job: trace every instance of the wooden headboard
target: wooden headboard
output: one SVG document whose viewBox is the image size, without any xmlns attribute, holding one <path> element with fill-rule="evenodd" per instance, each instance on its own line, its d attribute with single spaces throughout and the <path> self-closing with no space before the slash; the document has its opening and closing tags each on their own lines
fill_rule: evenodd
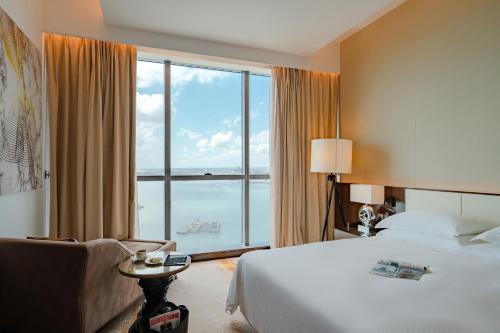
<svg viewBox="0 0 500 333">
<path fill-rule="evenodd" d="M 425 210 L 453 213 L 465 216 L 466 217 L 484 221 L 500 226 L 500 196 L 495 195 L 475 194 L 455 192 L 449 192 L 429 190 L 425 190 L 405 189 L 406 211 Z"/>
</svg>

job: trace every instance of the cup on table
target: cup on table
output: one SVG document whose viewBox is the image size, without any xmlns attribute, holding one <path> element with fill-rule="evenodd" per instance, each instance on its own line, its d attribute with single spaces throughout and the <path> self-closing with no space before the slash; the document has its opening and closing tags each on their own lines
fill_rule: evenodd
<svg viewBox="0 0 500 333">
<path fill-rule="evenodd" d="M 145 260 L 147 255 L 147 251 L 143 249 L 136 251 L 135 255 L 136 259 L 141 260 Z"/>
</svg>

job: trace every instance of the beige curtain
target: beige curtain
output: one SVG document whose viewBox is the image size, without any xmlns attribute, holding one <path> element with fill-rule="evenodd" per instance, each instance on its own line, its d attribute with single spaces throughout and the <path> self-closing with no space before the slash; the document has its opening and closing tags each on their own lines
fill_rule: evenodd
<svg viewBox="0 0 500 333">
<path fill-rule="evenodd" d="M 271 182 L 272 232 L 273 246 L 278 247 L 296 245 L 320 240 L 326 209 L 327 182 L 325 174 L 310 173 L 310 147 L 312 139 L 321 138 L 334 138 L 336 134 L 336 112 L 338 107 L 339 79 L 338 74 L 314 72 L 287 68 L 275 67 L 272 71 L 271 153 Z"/>
<path fill-rule="evenodd" d="M 137 53 L 135 47 L 107 42 L 55 35 L 45 35 L 47 85 L 50 132 L 51 191 L 50 196 L 50 237 L 73 237 L 81 241 L 100 238 L 133 238 L 135 229 L 135 122 L 136 66 Z"/>
</svg>

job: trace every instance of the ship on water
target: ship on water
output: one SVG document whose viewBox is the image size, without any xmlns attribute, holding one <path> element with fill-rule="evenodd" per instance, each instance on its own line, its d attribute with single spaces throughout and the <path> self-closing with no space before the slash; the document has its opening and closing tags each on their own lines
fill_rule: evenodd
<svg viewBox="0 0 500 333">
<path fill-rule="evenodd" d="M 197 220 L 193 222 L 185 224 L 185 225 L 182 229 L 177 231 L 176 233 L 180 235 L 183 235 L 193 233 L 220 233 L 221 228 L 221 224 L 220 223 L 216 221 L 212 222 L 206 221 L 201 221 L 198 217 Z"/>
</svg>

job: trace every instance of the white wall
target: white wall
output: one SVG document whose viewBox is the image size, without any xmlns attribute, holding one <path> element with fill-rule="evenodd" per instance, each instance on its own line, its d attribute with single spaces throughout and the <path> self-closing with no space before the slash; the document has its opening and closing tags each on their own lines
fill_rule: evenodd
<svg viewBox="0 0 500 333">
<path fill-rule="evenodd" d="M 338 72 L 340 68 L 340 56 L 338 43 L 328 45 L 310 56 L 305 57 L 284 53 L 206 41 L 169 35 L 116 27 L 105 25 L 99 0 L 43 0 L 42 17 L 42 31 L 47 32 L 120 42 L 134 45 L 210 56 L 240 60 L 250 62 L 332 72 Z"/>
<path fill-rule="evenodd" d="M 0 0 L 0 5 L 16 23 L 20 28 L 37 47 L 40 50 L 42 50 L 42 45 L 41 22 L 42 18 L 41 14 L 42 0 Z"/>
<path fill-rule="evenodd" d="M 0 237 L 15 237 L 40 236 L 44 234 L 43 215 L 43 188 L 38 190 L 8 195 L 0 196 Z M 39 49 L 42 50 L 41 15 L 41 0 L 0 0 L 0 5 Z"/>
</svg>

